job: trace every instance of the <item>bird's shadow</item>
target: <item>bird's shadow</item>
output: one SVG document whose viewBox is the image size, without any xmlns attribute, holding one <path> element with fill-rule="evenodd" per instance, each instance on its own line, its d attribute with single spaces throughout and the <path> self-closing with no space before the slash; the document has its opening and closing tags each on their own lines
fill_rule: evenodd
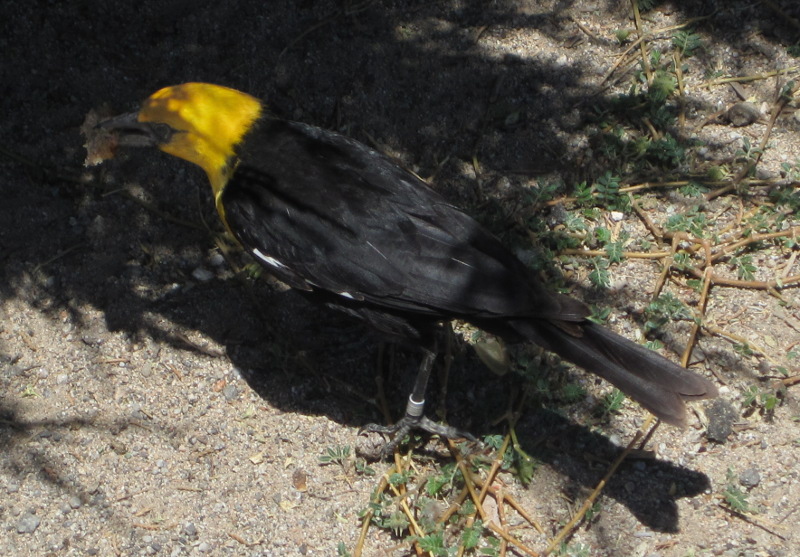
<svg viewBox="0 0 800 557">
<path fill-rule="evenodd" d="M 303 297 L 291 291 L 279 293 L 263 292 L 267 314 L 260 315 L 273 323 L 269 330 L 247 329 L 254 336 L 226 344 L 227 355 L 253 391 L 283 411 L 325 416 L 345 426 L 356 427 L 384 419 L 376 401 L 376 374 L 383 373 L 386 400 L 394 417 L 401 415 L 420 357 L 419 351 L 400 347 L 381 352 L 380 340 L 359 323 L 338 312 L 309 304 Z M 562 489 L 568 495 L 579 497 L 579 493 L 596 486 L 623 449 L 595 430 L 575 423 L 554 411 L 542 408 L 529 408 L 519 420 L 516 429 L 521 449 L 565 478 Z M 446 402 L 439 400 L 443 377 L 434 373 L 429 388 L 427 414 L 435 419 L 440 409 L 445 408 L 449 424 L 480 436 L 506 433 L 504 424 L 491 425 L 509 404 L 509 392 L 521 392 L 523 378 L 513 373 L 497 380 L 488 372 L 472 350 L 456 338 L 451 350 L 452 362 L 449 373 Z M 651 458 L 626 460 L 607 483 L 603 493 L 627 508 L 646 527 L 663 532 L 677 532 L 679 523 L 677 500 L 699 495 L 712 487 L 707 475 L 669 461 Z M 235 323 L 216 320 L 220 327 L 233 327 Z M 203 304 L 203 311 L 214 311 Z"/>
<path fill-rule="evenodd" d="M 609 438 L 586 427 L 572 422 L 552 411 L 542 410 L 524 415 L 517 425 L 517 432 L 520 444 L 527 453 L 568 479 L 563 489 L 570 499 L 579 499 L 581 493 L 596 486 L 607 472 L 612 462 L 616 460 L 625 449 L 611 442 Z M 639 459 L 628 458 L 622 463 L 605 485 L 602 493 L 628 508 L 640 523 L 655 531 L 673 533 L 679 531 L 679 515 L 677 503 L 678 499 L 695 497 L 711 489 L 710 479 L 706 474 L 672 462 L 655 458 Z"/>
</svg>

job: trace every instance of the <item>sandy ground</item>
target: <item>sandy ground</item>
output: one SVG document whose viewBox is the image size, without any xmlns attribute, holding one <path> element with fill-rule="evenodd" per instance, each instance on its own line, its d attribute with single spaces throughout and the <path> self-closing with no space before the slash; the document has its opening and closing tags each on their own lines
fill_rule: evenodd
<svg viewBox="0 0 800 557">
<path fill-rule="evenodd" d="M 272 282 L 235 273 L 247 260 L 220 250 L 218 224 L 202 172 L 161 154 L 130 152 L 97 169 L 84 170 L 79 126 L 90 109 L 126 112 L 162 85 L 204 80 L 232 86 L 266 99 L 276 114 L 344 132 L 395 156 L 510 242 L 528 218 L 561 224 L 572 206 L 524 204 L 541 185 L 560 180 L 566 197 L 575 183 L 600 176 L 606 162 L 593 140 L 590 117 L 604 101 L 630 87 L 631 73 L 613 65 L 632 42 L 618 43 L 614 31 L 634 28 L 628 3 L 495 1 L 391 2 L 237 2 L 4 2 L 0 11 L 2 116 L 0 177 L 0 555 L 336 555 L 339 543 L 352 552 L 360 529 L 360 516 L 388 463 L 373 463 L 377 477 L 318 460 L 329 449 L 355 445 L 359 426 L 383 418 L 373 404 L 378 346 L 359 326 L 306 303 Z M 797 555 L 800 430 L 796 388 L 788 381 L 773 412 L 748 404 L 747 391 L 771 392 L 775 380 L 798 375 L 799 291 L 714 287 L 708 299 L 708 322 L 758 349 L 744 354 L 721 335 L 702 335 L 691 367 L 716 381 L 732 415 L 731 433 L 721 443 L 708 440 L 706 425 L 720 424 L 719 409 L 699 404 L 686 431 L 662 426 L 648 444 L 655 457 L 630 460 L 617 471 L 600 500 L 599 514 L 576 530 L 565 553 L 592 555 Z M 798 60 L 787 53 L 800 37 L 794 2 L 677 2 L 644 14 L 644 28 L 654 31 L 706 15 L 694 25 L 705 46 L 685 67 L 686 135 L 705 142 L 692 155 L 707 160 L 732 156 L 746 136 L 754 146 L 765 136 L 777 89 L 797 73 Z M 645 417 L 632 402 L 599 427 L 589 408 L 609 388 L 575 372 L 587 399 L 554 412 L 529 404 L 518 425 L 519 440 L 539 464 L 528 486 L 504 472 L 505 489 L 545 527 L 545 536 L 528 527 L 514 531 L 528 546 L 541 550 L 603 475 Z M 611 308 L 610 326 L 635 338 L 661 269 L 654 261 L 629 259 L 612 266 L 610 289 L 591 288 L 591 259 L 574 257 L 559 266 L 575 295 Z M 458 343 L 448 393 L 450 421 L 481 435 L 505 433 L 504 424 L 495 425 L 521 380 L 488 375 L 469 349 Z M 799 122 L 791 104 L 776 121 L 755 177 L 780 180 L 800 155 Z M 797 245 L 754 250 L 756 280 L 800 274 Z M 393 412 L 401 410 L 416 355 L 399 352 L 384 383 Z M 755 200 L 731 192 L 702 207 L 712 225 L 754 211 Z M 686 209 L 687 199 L 658 187 L 645 195 L 648 215 L 659 222 Z M 371 528 L 364 555 L 412 555 L 413 548 L 387 529 Z M 741 128 L 710 116 L 746 99 L 762 113 Z M 794 73 L 731 85 L 701 86 L 708 75 L 759 75 L 794 66 Z M 677 359 L 688 339 L 690 323 L 665 326 L 665 353 Z M 723 494 L 731 485 L 746 494 L 753 512 L 740 516 L 725 507 Z M 417 461 L 420 477 L 441 469 L 452 457 L 435 449 Z M 621 223 L 634 237 L 654 240 L 631 212 Z M 667 288 L 692 304 L 698 296 L 674 281 Z M 799 224 L 788 214 L 783 231 Z M 651 45 L 669 46 L 669 33 Z M 522 245 L 523 256 L 540 253 Z"/>
</svg>

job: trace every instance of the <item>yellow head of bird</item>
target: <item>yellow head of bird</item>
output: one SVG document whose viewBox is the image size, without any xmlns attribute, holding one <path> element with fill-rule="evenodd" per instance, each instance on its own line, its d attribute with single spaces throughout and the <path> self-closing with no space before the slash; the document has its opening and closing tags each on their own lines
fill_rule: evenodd
<svg viewBox="0 0 800 557">
<path fill-rule="evenodd" d="M 262 114 L 262 104 L 258 99 L 234 89 L 207 83 L 186 83 L 181 85 L 165 87 L 146 99 L 137 113 L 120 116 L 98 125 L 103 128 L 117 131 L 121 145 L 140 146 L 154 146 L 172 155 L 197 164 L 205 170 L 217 198 L 235 166 L 236 147 Z"/>
<path fill-rule="evenodd" d="M 230 88 L 206 83 L 188 83 L 161 89 L 149 97 L 143 104 L 138 114 L 138 121 L 143 123 L 166 124 L 174 131 L 167 142 L 157 145 L 161 150 L 199 165 L 207 172 L 216 192 L 224 183 L 215 183 L 224 177 L 218 175 L 230 165 L 237 145 L 261 114 L 262 106 L 259 100 L 246 94 Z"/>
</svg>

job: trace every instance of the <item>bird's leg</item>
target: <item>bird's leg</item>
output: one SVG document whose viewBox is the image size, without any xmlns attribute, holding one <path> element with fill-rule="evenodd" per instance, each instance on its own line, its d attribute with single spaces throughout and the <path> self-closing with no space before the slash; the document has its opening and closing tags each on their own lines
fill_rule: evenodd
<svg viewBox="0 0 800 557">
<path fill-rule="evenodd" d="M 413 390 L 408 399 L 405 416 L 392 426 L 383 426 L 376 424 L 369 424 L 364 427 L 364 431 L 376 432 L 384 434 L 393 434 L 394 438 L 384 446 L 382 452 L 384 456 L 391 453 L 398 444 L 413 430 L 420 430 L 446 438 L 453 438 L 462 437 L 473 441 L 477 440 L 470 434 L 459 430 L 453 427 L 437 423 L 424 416 L 425 393 L 430 374 L 436 357 L 435 351 L 424 348 L 423 358 L 415 382 Z"/>
</svg>

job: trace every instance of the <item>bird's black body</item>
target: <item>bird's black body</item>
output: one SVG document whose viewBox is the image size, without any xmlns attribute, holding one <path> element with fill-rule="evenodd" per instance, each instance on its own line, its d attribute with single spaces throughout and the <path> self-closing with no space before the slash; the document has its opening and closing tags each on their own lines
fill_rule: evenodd
<svg viewBox="0 0 800 557">
<path fill-rule="evenodd" d="M 450 204 L 411 173 L 357 141 L 315 127 L 262 117 L 236 147 L 236 168 L 219 199 L 227 226 L 244 246 L 276 277 L 316 299 L 363 318 L 383 333 L 415 341 L 427 334 L 438 321 L 460 318 L 511 341 L 530 340 L 607 379 L 665 421 L 681 424 L 685 421 L 683 399 L 714 396 L 715 387 L 701 377 L 632 342 L 586 320 L 588 309 L 576 300 L 548 291 L 525 265 L 474 220 Z"/>
</svg>

